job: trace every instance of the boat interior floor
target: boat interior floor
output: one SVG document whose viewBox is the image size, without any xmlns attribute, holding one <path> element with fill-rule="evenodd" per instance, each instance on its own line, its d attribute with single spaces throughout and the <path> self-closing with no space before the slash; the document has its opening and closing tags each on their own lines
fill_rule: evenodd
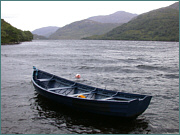
<svg viewBox="0 0 180 135">
<path fill-rule="evenodd" d="M 71 97 L 83 98 L 97 100 L 105 100 L 128 101 L 136 99 L 134 98 L 129 98 L 122 96 L 117 96 L 117 93 L 119 92 L 115 92 L 110 95 L 108 94 L 104 94 L 103 92 L 99 92 L 95 89 L 97 88 L 92 89 L 77 87 L 75 83 L 71 85 L 63 84 L 63 82 L 58 82 L 57 80 L 53 80 L 52 77 L 48 79 L 37 79 L 40 85 L 42 85 L 42 87 L 45 87 L 47 91 L 50 91 L 57 94 L 64 95 Z"/>
</svg>

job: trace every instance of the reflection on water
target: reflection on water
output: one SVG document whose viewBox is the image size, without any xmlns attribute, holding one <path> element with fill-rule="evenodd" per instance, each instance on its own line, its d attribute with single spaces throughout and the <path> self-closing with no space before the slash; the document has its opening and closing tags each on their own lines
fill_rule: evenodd
<svg viewBox="0 0 180 135">
<path fill-rule="evenodd" d="M 141 116 L 136 119 L 132 120 L 129 120 L 112 117 L 98 115 L 84 112 L 82 112 L 72 109 L 60 104 L 58 104 L 43 97 L 35 92 L 34 99 L 34 103 L 31 104 L 31 108 L 37 110 L 39 115 L 34 118 L 35 119 L 49 119 L 51 124 L 59 128 L 60 129 L 65 129 L 69 131 L 71 132 L 69 133 L 86 133 L 95 134 L 99 133 L 104 134 L 121 134 L 136 133 L 147 134 L 150 130 L 148 127 L 148 122 L 145 117 Z"/>
</svg>

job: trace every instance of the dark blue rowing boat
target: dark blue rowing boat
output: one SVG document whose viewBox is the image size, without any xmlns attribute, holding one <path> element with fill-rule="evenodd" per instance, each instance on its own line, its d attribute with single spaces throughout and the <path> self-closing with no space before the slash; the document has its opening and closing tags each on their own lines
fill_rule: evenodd
<svg viewBox="0 0 180 135">
<path fill-rule="evenodd" d="M 144 112 L 147 108 L 150 103 L 152 96 L 119 92 L 97 88 L 90 86 L 89 86 L 65 79 L 46 72 L 39 70 L 34 67 L 34 69 L 32 79 L 33 84 L 37 92 L 41 95 L 56 102 L 63 104 L 76 109 L 93 113 L 106 115 L 113 116 L 123 117 L 128 118 L 132 118 L 136 117 Z"/>
</svg>

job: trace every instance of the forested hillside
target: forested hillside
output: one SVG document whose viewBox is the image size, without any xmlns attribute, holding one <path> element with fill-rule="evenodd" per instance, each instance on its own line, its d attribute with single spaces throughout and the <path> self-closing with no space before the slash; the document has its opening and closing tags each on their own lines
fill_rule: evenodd
<svg viewBox="0 0 180 135">
<path fill-rule="evenodd" d="M 114 28 L 123 24 L 129 21 L 133 18 L 137 16 L 137 14 L 134 14 L 122 11 L 119 11 L 109 15 L 103 15 L 90 17 L 90 18 L 79 21 L 74 22 L 63 27 L 58 29 L 58 30 L 49 37 L 49 39 L 80 39 L 88 36 L 97 35 L 101 35 L 106 33 L 110 31 Z"/>
<path fill-rule="evenodd" d="M 176 3 L 170 6 L 145 13 L 138 16 L 134 19 L 129 22 L 122 25 L 103 35 L 97 36 L 97 35 L 85 38 L 83 39 L 92 39 L 111 40 L 144 40 L 149 41 L 147 40 L 156 41 L 179 41 L 179 2 Z"/>
<path fill-rule="evenodd" d="M 14 27 L 8 23 L 3 19 L 1 19 L 1 44 L 14 44 L 26 41 L 31 41 L 33 38 L 33 36 L 31 32 L 29 31 L 23 31 Z"/>
<path fill-rule="evenodd" d="M 95 34 L 100 35 L 106 33 L 116 27 L 121 25 L 122 24 L 105 23 L 101 23 L 86 19 L 85 20 L 77 21 L 67 25 L 61 28 L 60 28 L 54 33 L 50 36 L 49 35 L 49 39 L 80 39 L 84 37 L 90 36 Z"/>
</svg>

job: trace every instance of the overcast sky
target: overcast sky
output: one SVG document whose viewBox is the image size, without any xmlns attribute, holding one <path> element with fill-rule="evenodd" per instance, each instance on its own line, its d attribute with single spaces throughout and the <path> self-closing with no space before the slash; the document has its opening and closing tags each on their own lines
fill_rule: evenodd
<svg viewBox="0 0 180 135">
<path fill-rule="evenodd" d="M 164 7 L 168 6 L 178 1 L 1 1 L 1 18 L 3 19 L 15 27 L 22 30 L 28 30 L 32 31 L 38 28 L 49 26 L 55 26 L 62 27 L 73 22 L 85 19 L 93 16 L 102 15 L 108 15 L 118 11 L 125 11 L 131 13 L 141 14 L 149 11 L 163 7 Z"/>
</svg>

